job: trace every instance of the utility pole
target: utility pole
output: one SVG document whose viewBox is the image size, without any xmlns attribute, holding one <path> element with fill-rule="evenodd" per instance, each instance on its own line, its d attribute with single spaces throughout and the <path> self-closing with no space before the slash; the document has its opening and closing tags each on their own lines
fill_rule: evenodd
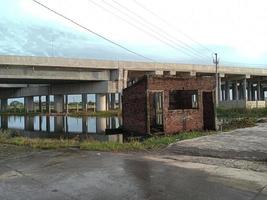
<svg viewBox="0 0 267 200">
<path fill-rule="evenodd" d="M 219 89 L 218 80 L 218 63 L 219 65 L 218 55 L 219 54 L 215 53 L 215 58 L 213 58 L 213 62 L 215 65 L 215 86 L 216 84 L 215 93 L 215 97 L 216 95 L 215 99 L 216 107 L 218 107 L 219 101 L 219 94 L 218 87 Z"/>
</svg>

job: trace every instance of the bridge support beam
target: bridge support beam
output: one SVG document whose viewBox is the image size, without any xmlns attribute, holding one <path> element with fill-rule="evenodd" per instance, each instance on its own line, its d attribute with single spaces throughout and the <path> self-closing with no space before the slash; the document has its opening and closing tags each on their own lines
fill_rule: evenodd
<svg viewBox="0 0 267 200">
<path fill-rule="evenodd" d="M 116 107 L 115 94 L 116 93 L 111 93 L 110 106 L 110 107 L 113 111 Z"/>
<path fill-rule="evenodd" d="M 225 100 L 228 101 L 230 100 L 230 90 L 229 81 L 226 81 L 225 84 Z"/>
<path fill-rule="evenodd" d="M 251 101 L 255 101 L 256 99 L 255 92 L 256 90 L 252 82 L 251 87 Z"/>
<path fill-rule="evenodd" d="M 238 100 L 239 99 L 238 96 L 239 98 L 238 86 L 237 81 L 234 81 L 232 84 L 233 98 L 233 100 Z"/>
<path fill-rule="evenodd" d="M 88 131 L 88 123 L 87 118 L 88 117 L 84 116 L 82 118 L 82 133 L 87 133 Z"/>
<path fill-rule="evenodd" d="M 107 122 L 106 118 L 100 117 L 98 118 L 96 118 L 96 131 L 97 133 L 101 133 L 105 132 L 105 131 L 107 127 Z"/>
<path fill-rule="evenodd" d="M 51 113 L 50 101 L 50 97 L 48 94 L 46 97 L 46 113 L 50 113 L 49 114 Z"/>
<path fill-rule="evenodd" d="M 28 113 L 34 111 L 34 109 L 33 96 L 26 96 L 28 97 L 24 97 L 24 102 L 25 112 Z"/>
<path fill-rule="evenodd" d="M 8 127 L 8 116 L 6 115 L 2 115 L 1 118 L 1 127 L 0 128 L 3 129 L 7 129 Z"/>
<path fill-rule="evenodd" d="M 96 111 L 106 111 L 107 109 L 107 105 L 106 101 L 107 97 L 106 99 L 106 94 L 96 94 Z"/>
<path fill-rule="evenodd" d="M 68 100 L 68 95 L 65 95 L 65 108 L 67 115 L 69 113 Z"/>
<path fill-rule="evenodd" d="M 64 95 L 54 95 L 54 109 L 56 113 L 62 113 L 64 108 Z"/>
<path fill-rule="evenodd" d="M 39 112 L 42 112 L 42 96 L 39 96 Z"/>
<path fill-rule="evenodd" d="M 34 131 L 34 117 L 32 116 L 25 116 L 24 123 L 24 127 L 26 131 Z"/>
<path fill-rule="evenodd" d="M 55 116 L 54 119 L 54 132 L 59 133 L 65 132 L 64 131 L 64 117 L 62 116 Z"/>
<path fill-rule="evenodd" d="M 222 101 L 222 89 L 221 78 L 222 77 L 218 76 L 218 102 L 221 101 Z"/>
<path fill-rule="evenodd" d="M 245 79 L 247 78 L 243 79 L 242 88 L 242 98 L 243 100 L 247 100 L 248 99 L 247 90 L 247 79 Z"/>
<path fill-rule="evenodd" d="M 248 82 L 247 85 L 247 100 L 250 101 L 252 100 L 252 90 L 253 84 L 250 82 Z"/>
<path fill-rule="evenodd" d="M 8 104 L 8 100 L 6 99 L 1 99 L 1 112 L 6 112 L 7 110 Z"/>
<path fill-rule="evenodd" d="M 260 81 L 259 80 L 257 83 L 257 99 L 258 101 L 262 100 L 261 93 L 262 95 L 261 88 L 262 90 L 261 85 Z"/>
<path fill-rule="evenodd" d="M 82 94 L 82 110 L 85 112 L 87 112 L 87 103 L 88 101 L 87 94 Z"/>
</svg>

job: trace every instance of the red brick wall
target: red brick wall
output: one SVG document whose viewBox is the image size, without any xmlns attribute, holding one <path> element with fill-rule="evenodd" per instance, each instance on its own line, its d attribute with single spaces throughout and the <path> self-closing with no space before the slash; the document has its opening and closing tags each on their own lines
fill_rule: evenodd
<svg viewBox="0 0 267 200">
<path fill-rule="evenodd" d="M 202 95 L 202 91 L 212 91 L 215 86 L 214 79 L 205 77 L 199 78 L 197 77 L 188 79 L 168 77 L 148 77 L 148 90 L 164 90 L 163 114 L 163 118 L 164 132 L 167 134 L 171 134 L 183 131 L 198 130 L 203 130 L 203 114 Z M 198 90 L 198 109 L 173 110 L 169 110 L 169 90 Z"/>
<path fill-rule="evenodd" d="M 202 96 L 200 91 L 198 94 L 199 109 L 195 109 L 175 110 L 169 110 L 169 92 L 165 90 L 164 95 L 164 108 L 163 112 L 164 120 L 163 118 L 164 132 L 167 134 L 171 134 L 183 131 L 202 130 L 203 128 L 203 108 L 201 104 L 202 100 Z"/>
<path fill-rule="evenodd" d="M 122 102 L 122 107 L 123 127 L 125 131 L 130 132 L 141 134 L 146 134 L 147 132 L 147 128 L 146 121 L 147 123 L 146 109 L 147 111 L 146 105 L 147 107 L 146 100 L 146 89 L 147 81 L 146 79 L 142 79 L 142 80 L 127 88 L 123 91 Z"/>
<path fill-rule="evenodd" d="M 215 87 L 215 82 L 213 78 L 204 77 L 186 78 L 160 77 L 150 76 L 141 80 L 130 87 L 126 88 L 123 92 L 123 109 L 122 113 L 123 121 L 123 126 L 126 131 L 131 132 L 142 134 L 147 133 L 147 90 L 151 91 L 156 90 L 163 90 L 164 94 L 163 103 L 163 118 L 164 132 L 167 134 L 171 134 L 187 130 L 199 130 L 203 129 L 203 116 L 202 93 L 204 91 L 213 91 Z M 198 109 L 173 110 L 169 110 L 169 90 L 198 90 Z"/>
</svg>

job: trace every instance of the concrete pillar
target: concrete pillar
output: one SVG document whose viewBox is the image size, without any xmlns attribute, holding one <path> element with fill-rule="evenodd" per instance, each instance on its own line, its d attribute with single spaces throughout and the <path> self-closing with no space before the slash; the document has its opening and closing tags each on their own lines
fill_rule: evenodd
<svg viewBox="0 0 267 200">
<path fill-rule="evenodd" d="M 1 118 L 1 127 L 0 128 L 3 129 L 7 129 L 8 127 L 8 116 L 6 115 L 2 115 L 0 116 Z"/>
<path fill-rule="evenodd" d="M 24 97 L 24 103 L 25 111 L 26 113 L 34 111 L 34 109 L 33 96 L 27 96 L 29 97 Z"/>
<path fill-rule="evenodd" d="M 255 91 L 256 91 L 254 86 L 252 82 L 251 87 L 251 100 L 253 101 L 257 100 L 256 99 Z"/>
<path fill-rule="evenodd" d="M 63 112 L 64 104 L 64 95 L 54 95 L 54 109 L 56 113 L 61 113 Z"/>
<path fill-rule="evenodd" d="M 50 132 L 50 116 L 46 116 L 46 131 L 49 132 Z"/>
<path fill-rule="evenodd" d="M 262 87 L 261 89 L 261 84 L 259 80 L 257 83 L 257 99 L 258 101 L 262 100 L 261 95 L 261 91 Z"/>
<path fill-rule="evenodd" d="M 119 107 L 119 109 L 122 109 L 122 94 L 120 92 L 118 95 Z"/>
<path fill-rule="evenodd" d="M 116 104 L 115 97 L 115 93 L 111 93 L 111 97 L 110 101 L 111 99 L 110 104 L 110 108 L 112 109 L 116 109 Z"/>
<path fill-rule="evenodd" d="M 243 88 L 242 83 L 240 83 L 238 89 L 238 96 L 239 100 L 242 100 L 243 98 Z"/>
<path fill-rule="evenodd" d="M 68 116 L 65 116 L 65 133 L 69 133 L 69 127 L 68 120 Z"/>
<path fill-rule="evenodd" d="M 221 82 L 221 78 L 219 75 L 218 80 L 218 100 L 221 101 L 222 101 L 222 87 Z"/>
<path fill-rule="evenodd" d="M 1 99 L 1 112 L 6 112 L 8 107 L 8 100 L 6 99 Z"/>
<path fill-rule="evenodd" d="M 106 95 L 106 110 L 109 110 L 110 103 L 110 99 L 109 96 L 111 95 L 107 94 Z"/>
<path fill-rule="evenodd" d="M 63 116 L 55 116 L 54 119 L 54 132 L 59 133 L 65 132 L 64 131 L 64 120 Z"/>
<path fill-rule="evenodd" d="M 233 90 L 232 88 L 233 94 L 233 100 L 238 100 L 239 99 L 238 96 L 239 98 L 238 90 L 238 86 L 237 81 L 235 81 L 232 83 L 232 86 Z"/>
<path fill-rule="evenodd" d="M 247 93 L 247 80 L 246 77 L 243 81 L 242 88 L 242 94 L 243 94 L 242 98 L 243 100 L 247 100 L 248 99 L 247 96 L 248 98 Z"/>
<path fill-rule="evenodd" d="M 49 114 L 51 113 L 50 104 L 50 97 L 48 94 L 46 97 L 46 113 L 50 113 Z"/>
<path fill-rule="evenodd" d="M 107 119 L 104 117 L 100 117 L 96 118 L 96 133 L 101 133 L 105 132 L 107 125 Z"/>
<path fill-rule="evenodd" d="M 88 101 L 87 94 L 82 94 L 82 110 L 85 112 L 87 112 L 87 103 Z"/>
<path fill-rule="evenodd" d="M 96 111 L 105 111 L 107 110 L 106 105 L 106 94 L 96 94 Z"/>
<path fill-rule="evenodd" d="M 115 117 L 111 117 L 110 120 L 111 120 L 110 127 L 112 129 L 118 128 L 116 126 L 116 118 Z"/>
<path fill-rule="evenodd" d="M 43 97 L 39 96 L 39 112 L 42 112 L 42 98 Z"/>
<path fill-rule="evenodd" d="M 128 70 L 124 70 L 123 73 L 123 88 L 127 88 L 128 76 Z"/>
<path fill-rule="evenodd" d="M 222 85 L 221 91 L 223 92 L 221 92 L 222 96 L 222 101 L 225 101 L 225 85 Z"/>
<path fill-rule="evenodd" d="M 42 126 L 43 120 L 43 116 L 38 116 L 39 118 L 39 131 L 42 131 Z"/>
<path fill-rule="evenodd" d="M 229 81 L 226 81 L 225 84 L 225 100 L 228 101 L 230 100 L 230 90 Z"/>
<path fill-rule="evenodd" d="M 25 116 L 24 119 L 24 129 L 27 131 L 34 131 L 34 116 Z"/>
<path fill-rule="evenodd" d="M 261 100 L 265 100 L 264 91 L 264 89 L 262 85 L 261 86 L 260 94 Z"/>
<path fill-rule="evenodd" d="M 66 113 L 68 114 L 69 113 L 68 100 L 68 95 L 65 95 L 65 105 Z"/>
<path fill-rule="evenodd" d="M 250 101 L 252 100 L 252 83 L 251 82 L 247 82 L 247 100 Z"/>
<path fill-rule="evenodd" d="M 82 133 L 87 133 L 88 131 L 88 122 L 87 118 L 88 120 L 87 116 L 83 116 L 82 119 Z"/>
</svg>

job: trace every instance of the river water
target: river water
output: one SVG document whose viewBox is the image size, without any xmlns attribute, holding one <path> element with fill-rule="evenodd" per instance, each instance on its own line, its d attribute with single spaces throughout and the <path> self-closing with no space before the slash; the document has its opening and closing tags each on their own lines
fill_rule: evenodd
<svg viewBox="0 0 267 200">
<path fill-rule="evenodd" d="M 122 141 L 122 134 L 106 135 L 105 132 L 106 129 L 115 129 L 121 126 L 122 122 L 121 118 L 116 116 L 108 117 L 99 117 L 85 116 L 81 117 L 65 116 L 26 116 L 6 115 L 2 115 L 0 122 L 0 128 L 5 129 L 9 129 L 13 132 L 26 136 L 31 137 L 37 137 L 58 138 L 65 137 L 63 138 L 84 137 L 89 137 L 97 140 L 106 141 Z"/>
</svg>

